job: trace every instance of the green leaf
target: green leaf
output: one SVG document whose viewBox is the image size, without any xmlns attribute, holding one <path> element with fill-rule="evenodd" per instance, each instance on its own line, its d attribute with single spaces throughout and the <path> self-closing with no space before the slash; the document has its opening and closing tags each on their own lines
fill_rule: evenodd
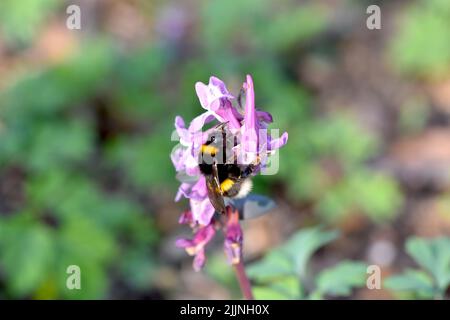
<svg viewBox="0 0 450 320">
<path fill-rule="evenodd" d="M 307 264 L 313 253 L 321 247 L 335 239 L 338 235 L 338 231 L 324 231 L 320 227 L 305 229 L 296 233 L 291 239 L 281 247 L 281 252 L 282 252 L 292 259 L 295 270 L 300 277 L 305 277 Z"/>
<path fill-rule="evenodd" d="M 287 276 L 279 279 L 264 287 L 260 286 L 254 287 L 254 294 L 256 299 L 271 299 L 275 300 L 280 299 L 299 299 L 303 298 L 303 293 L 301 292 L 301 288 L 299 280 L 296 276 Z"/>
<path fill-rule="evenodd" d="M 170 130 L 163 128 L 162 132 L 156 129 L 157 132 L 148 135 L 137 139 L 123 139 L 110 146 L 109 153 L 109 160 L 114 165 L 120 164 L 125 168 L 127 176 L 136 186 L 143 187 L 153 186 L 156 190 L 160 190 L 161 186 L 173 185 L 176 181 L 174 177 L 175 173 L 169 156 L 174 145 L 169 144 L 170 134 Z"/>
<path fill-rule="evenodd" d="M 336 238 L 338 233 L 333 231 L 322 231 L 321 228 L 312 228 L 299 231 L 288 240 L 285 244 L 271 252 L 259 262 L 254 263 L 249 266 L 247 271 L 252 278 L 262 281 L 266 281 L 281 277 L 292 275 L 304 276 L 306 272 L 306 267 L 309 260 L 313 253 L 322 246 Z"/>
<path fill-rule="evenodd" d="M 2 243 L 1 264 L 4 268 L 7 279 L 7 286 L 13 296 L 23 296 L 32 293 L 44 281 L 48 274 L 49 266 L 53 263 L 54 253 L 53 237 L 51 230 L 35 222 L 33 225 L 29 224 L 24 214 L 18 214 L 1 229 L 5 233 L 2 238 Z"/>
<path fill-rule="evenodd" d="M 435 294 L 435 290 L 432 278 L 426 273 L 422 271 L 409 269 L 400 275 L 391 276 L 384 281 L 384 286 L 388 289 L 396 291 L 410 291 L 417 294 L 422 297 L 427 298 L 432 298 Z"/>
<path fill-rule="evenodd" d="M 288 298 L 284 293 L 280 292 L 276 289 L 269 287 L 264 287 L 257 286 L 253 287 L 253 292 L 255 299 L 260 300 L 285 300 Z"/>
<path fill-rule="evenodd" d="M 108 298 L 107 294 L 110 282 L 110 278 L 107 273 L 107 269 L 105 265 L 99 264 L 98 262 L 74 258 L 67 252 L 67 254 L 60 257 L 57 262 L 55 268 L 56 273 L 55 278 L 57 282 L 60 297 L 67 299 L 104 299 Z M 66 285 L 66 282 L 69 275 L 67 272 L 67 267 L 71 265 L 76 265 L 80 267 L 81 283 L 81 290 L 69 290 Z"/>
<path fill-rule="evenodd" d="M 205 267 L 205 271 L 214 279 L 223 285 L 229 288 L 233 288 L 239 290 L 238 283 L 237 285 L 235 273 L 232 268 L 228 265 L 225 257 L 222 252 L 213 254 L 208 258 L 208 262 Z"/>
<path fill-rule="evenodd" d="M 88 219 L 81 219 L 75 216 L 69 220 L 60 228 L 59 247 L 62 253 L 69 254 L 75 260 L 73 264 L 77 264 L 76 261 L 86 261 L 103 263 L 111 260 L 115 255 L 117 251 L 116 243 L 112 237 L 113 235 L 107 232 Z"/>
<path fill-rule="evenodd" d="M 289 299 L 300 299 L 302 296 L 300 281 L 297 276 L 287 276 L 289 277 L 284 277 L 275 282 L 270 287 L 276 290 L 277 290 L 282 293 Z"/>
<path fill-rule="evenodd" d="M 327 220 L 334 223 L 344 216 L 358 209 L 368 216 L 375 222 L 380 223 L 385 222 L 392 218 L 397 212 L 402 203 L 402 195 L 396 183 L 392 178 L 379 174 L 360 169 L 349 174 L 333 187 L 329 189 L 318 201 L 318 212 Z"/>
<path fill-rule="evenodd" d="M 40 72 L 33 72 L 26 75 L 8 89 L 1 93 L 0 102 L 0 112 L 8 127 L 17 134 L 25 134 L 29 138 L 33 137 L 32 127 L 37 124 L 41 125 L 44 119 L 46 124 L 52 120 L 64 120 L 68 116 L 61 112 L 71 108 L 79 108 L 81 103 L 85 102 L 87 98 L 98 93 L 111 78 L 109 74 L 114 61 L 114 52 L 107 42 L 98 41 L 81 48 L 81 53 L 63 64 L 55 66 Z"/>
<path fill-rule="evenodd" d="M 327 18 L 325 8 L 321 7 L 315 5 L 303 5 L 296 8 L 290 8 L 284 12 L 277 14 L 269 24 L 263 25 L 261 31 L 257 33 L 257 35 L 259 42 L 259 46 L 266 47 L 270 47 L 276 50 L 281 50 L 285 49 L 309 39 L 325 29 Z"/>
<path fill-rule="evenodd" d="M 366 268 L 367 270 L 367 265 L 361 262 L 349 261 L 344 261 L 333 267 L 322 271 L 318 277 L 317 282 L 317 288 L 321 293 L 336 296 L 346 296 L 350 294 L 352 289 L 363 286 L 365 285 L 367 277 Z"/>
<path fill-rule="evenodd" d="M 117 257 L 118 248 L 112 234 L 107 232 L 87 219 L 81 219 L 76 216 L 69 220 L 60 228 L 59 233 L 57 250 L 58 258 L 54 271 L 61 296 L 73 299 L 92 299 L 105 298 L 109 284 L 109 278 L 107 272 L 107 267 L 112 260 Z M 80 267 L 81 273 L 81 290 L 68 290 L 66 286 L 67 275 L 66 270 L 69 265 L 76 265 Z"/>
<path fill-rule="evenodd" d="M 124 280 L 134 288 L 142 290 L 148 290 L 152 287 L 153 283 L 153 278 L 156 268 L 156 263 L 151 255 L 148 254 L 148 248 L 131 248 L 125 252 L 119 263 L 120 265 L 121 274 Z"/>
<path fill-rule="evenodd" d="M 398 31 L 391 46 L 391 54 L 394 62 L 393 65 L 405 73 L 421 76 L 444 76 L 450 66 L 450 44 L 448 40 L 450 37 L 450 2 L 443 0 L 430 0 L 426 1 L 420 1 L 411 5 L 403 14 Z"/>
<path fill-rule="evenodd" d="M 250 264 L 247 268 L 247 272 L 250 277 L 258 281 L 268 281 L 276 279 L 282 277 L 296 274 L 294 266 L 293 261 L 282 252 L 278 250 L 274 250 L 266 255 L 263 259 L 257 262 Z"/>
<path fill-rule="evenodd" d="M 362 170 L 358 174 L 353 176 L 350 182 L 349 190 L 356 199 L 357 206 L 363 210 L 373 221 L 378 223 L 387 221 L 393 218 L 402 204 L 403 201 L 401 192 L 396 182 L 393 178 L 377 173 L 369 173 Z"/>
<path fill-rule="evenodd" d="M 450 238 L 445 238 L 425 239 L 414 237 L 409 239 L 406 244 L 406 251 L 413 257 L 416 262 L 433 276 L 439 288 L 442 292 L 446 290 L 450 283 Z"/>
<path fill-rule="evenodd" d="M 8 41 L 29 42 L 38 31 L 52 11 L 54 11 L 58 6 L 58 1 L 54 0 L 24 0 L 20 1 L 10 0 L 2 0 L 0 3 L 0 25 L 2 30 Z"/>
<path fill-rule="evenodd" d="M 295 234 L 282 246 L 273 250 L 269 253 L 261 260 L 248 266 L 247 271 L 248 275 L 259 284 L 264 284 L 265 287 L 260 286 L 258 290 L 260 299 L 266 298 L 267 299 L 301 299 L 304 295 L 301 285 L 301 279 L 304 279 L 308 262 L 313 253 L 322 246 L 336 238 L 338 232 L 328 231 L 322 231 L 320 227 L 316 227 L 299 231 Z"/>
<path fill-rule="evenodd" d="M 60 123 L 45 125 L 42 126 L 35 132 L 31 142 L 31 148 L 28 154 L 28 159 L 27 163 L 32 169 L 39 170 L 46 170 L 58 165 L 66 165 L 71 162 L 79 162 L 85 160 L 92 151 L 94 142 L 92 129 L 85 123 L 78 121 L 74 121 L 69 123 Z"/>
<path fill-rule="evenodd" d="M 72 218 L 75 216 L 80 217 L 84 216 L 94 220 L 98 217 L 98 209 L 102 204 L 100 194 L 94 183 L 85 177 L 62 169 L 54 169 L 33 176 L 29 180 L 26 186 L 26 192 L 28 199 L 28 203 L 31 207 L 43 210 L 49 210 L 58 218 Z"/>
</svg>

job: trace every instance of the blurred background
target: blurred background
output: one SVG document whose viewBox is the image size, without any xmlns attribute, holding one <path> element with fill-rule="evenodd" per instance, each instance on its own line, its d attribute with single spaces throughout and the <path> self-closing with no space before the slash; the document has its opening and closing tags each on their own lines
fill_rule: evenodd
<svg viewBox="0 0 450 320">
<path fill-rule="evenodd" d="M 241 297 L 231 266 L 227 266 L 219 238 L 207 248 L 207 268 L 198 274 L 191 269 L 192 258 L 174 246 L 175 238 L 189 234 L 189 228 L 177 224 L 179 214 L 189 206 L 187 201 L 173 202 L 178 185 L 169 155 L 176 143 L 170 140 L 176 114 L 189 121 L 202 112 L 193 85 L 214 75 L 224 80 L 235 95 L 248 73 L 254 77 L 257 106 L 272 113 L 275 128 L 289 132 L 289 143 L 280 150 L 280 171 L 277 175 L 255 177 L 255 192 L 271 196 L 279 206 L 268 215 L 244 222 L 244 255 L 259 298 L 388 298 L 445 297 L 450 279 L 450 153 L 450 2 L 446 0 L 387 1 L 219 0 L 156 1 L 132 0 L 22 0 L 0 1 L 0 299 L 225 299 Z M 379 290 L 366 289 L 366 267 L 370 263 L 381 267 L 383 280 L 394 277 Z M 80 266 L 82 290 L 66 289 L 66 267 L 73 264 Z M 68 30 L 66 8 L 72 3 L 81 7 L 81 30 Z M 366 8 L 374 3 L 381 8 L 381 30 L 368 30 Z"/>
</svg>

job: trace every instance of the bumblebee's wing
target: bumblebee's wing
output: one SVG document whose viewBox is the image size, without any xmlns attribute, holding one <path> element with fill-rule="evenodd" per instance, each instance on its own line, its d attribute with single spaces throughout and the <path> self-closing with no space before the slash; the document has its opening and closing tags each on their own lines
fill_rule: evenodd
<svg viewBox="0 0 450 320">
<path fill-rule="evenodd" d="M 220 186 L 217 169 L 217 165 L 213 163 L 212 168 L 212 174 L 210 175 L 206 175 L 206 182 L 208 194 L 211 203 L 217 212 L 221 213 L 225 213 L 225 206 L 223 197 L 220 190 Z"/>
</svg>

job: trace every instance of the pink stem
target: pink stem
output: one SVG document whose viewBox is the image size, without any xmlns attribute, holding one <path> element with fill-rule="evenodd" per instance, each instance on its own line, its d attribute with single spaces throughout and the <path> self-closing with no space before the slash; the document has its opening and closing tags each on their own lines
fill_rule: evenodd
<svg viewBox="0 0 450 320">
<path fill-rule="evenodd" d="M 240 263 L 234 264 L 234 267 L 239 284 L 244 297 L 247 300 L 254 300 L 250 282 L 246 274 L 244 265 L 241 258 L 239 262 Z"/>
</svg>

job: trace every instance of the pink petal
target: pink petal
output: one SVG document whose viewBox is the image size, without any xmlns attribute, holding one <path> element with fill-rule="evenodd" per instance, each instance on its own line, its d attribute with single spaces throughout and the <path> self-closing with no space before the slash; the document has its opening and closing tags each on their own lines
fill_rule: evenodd
<svg viewBox="0 0 450 320">
<path fill-rule="evenodd" d="M 283 133 L 281 137 L 276 139 L 271 140 L 269 146 L 270 150 L 274 150 L 278 149 L 286 144 L 288 140 L 288 133 L 286 132 L 284 133 Z"/>
<path fill-rule="evenodd" d="M 244 118 L 246 129 L 249 130 L 255 128 L 256 122 L 255 114 L 256 115 L 255 105 L 254 88 L 253 81 L 250 75 L 247 75 L 246 90 L 246 98 L 245 113 Z"/>
<path fill-rule="evenodd" d="M 201 270 L 204 266 L 206 262 L 206 259 L 205 250 L 203 249 L 196 254 L 193 260 L 193 269 L 197 272 Z"/>
<path fill-rule="evenodd" d="M 179 188 L 175 198 L 175 201 L 178 202 L 181 198 L 183 196 L 187 198 L 188 198 L 190 189 L 192 188 L 192 185 L 188 183 L 182 183 Z"/>
<path fill-rule="evenodd" d="M 179 248 L 186 248 L 193 247 L 194 245 L 193 241 L 191 240 L 186 239 L 182 238 L 183 239 L 177 239 L 175 243 L 175 245 Z"/>
<path fill-rule="evenodd" d="M 183 119 L 179 116 L 178 115 L 175 119 L 175 127 L 178 135 L 180 139 L 180 143 L 183 145 L 189 145 L 190 141 L 190 135 L 188 131 L 185 127 L 185 124 Z"/>
<path fill-rule="evenodd" d="M 198 116 L 191 121 L 188 131 L 193 132 L 200 131 L 206 123 L 208 123 L 214 120 L 214 115 L 210 112 L 208 111 Z"/>
<path fill-rule="evenodd" d="M 229 98 L 233 98 L 233 96 L 228 91 L 224 82 L 218 78 L 214 76 L 211 76 L 209 80 L 209 86 L 212 87 L 216 87 L 219 92 L 220 92 L 222 96 Z"/>
<path fill-rule="evenodd" d="M 201 225 L 207 225 L 210 223 L 213 216 L 215 212 L 215 210 L 208 198 L 207 196 L 206 198 L 202 200 L 198 200 L 194 198 L 190 198 L 190 204 L 193 216 L 195 221 L 199 223 Z"/>
<path fill-rule="evenodd" d="M 239 212 L 228 207 L 227 214 L 227 219 L 225 233 L 225 237 L 224 248 L 229 264 L 235 264 L 240 262 L 242 251 L 242 243 L 243 235 L 242 230 L 239 223 Z"/>
<path fill-rule="evenodd" d="M 197 82 L 195 85 L 195 89 L 201 105 L 204 109 L 207 109 L 209 104 L 208 97 L 209 93 L 209 89 L 208 86 L 201 82 Z"/>
<path fill-rule="evenodd" d="M 240 244 L 235 242 L 233 242 L 227 239 L 224 243 L 224 250 L 229 264 L 236 264 L 240 262 L 242 253 L 242 249 Z"/>
<path fill-rule="evenodd" d="M 241 127 L 240 123 L 236 117 L 234 112 L 235 110 L 232 106 L 230 102 L 226 103 L 224 107 L 220 109 L 216 112 L 224 121 L 222 122 L 228 122 L 228 128 L 234 133 L 238 131 Z"/>
<path fill-rule="evenodd" d="M 182 159 L 184 155 L 184 148 L 180 147 L 178 147 L 170 154 L 171 160 L 177 172 L 181 170 L 183 165 L 182 160 Z"/>
<path fill-rule="evenodd" d="M 191 211 L 190 210 L 186 210 L 188 211 L 183 212 L 180 217 L 178 223 L 181 224 L 186 224 L 190 225 L 194 222 L 193 220 L 193 216 Z"/>
<path fill-rule="evenodd" d="M 243 84 L 246 91 L 246 100 L 244 120 L 244 124 L 241 129 L 242 139 L 241 137 L 242 150 L 244 153 L 251 153 L 255 154 L 257 152 L 258 138 L 256 131 L 256 113 L 254 101 L 254 93 L 253 82 L 251 76 L 247 74 L 247 82 Z M 246 154 L 243 160 L 244 164 L 245 163 L 253 161 L 254 157 L 249 154 Z"/>
<path fill-rule="evenodd" d="M 192 191 L 190 197 L 199 200 L 203 200 L 206 196 L 207 198 L 207 191 L 206 180 L 204 176 L 202 175 L 192 188 Z"/>
<path fill-rule="evenodd" d="M 258 110 L 256 111 L 256 115 L 259 121 L 268 124 L 272 123 L 273 121 L 272 115 L 269 112 Z"/>
</svg>

